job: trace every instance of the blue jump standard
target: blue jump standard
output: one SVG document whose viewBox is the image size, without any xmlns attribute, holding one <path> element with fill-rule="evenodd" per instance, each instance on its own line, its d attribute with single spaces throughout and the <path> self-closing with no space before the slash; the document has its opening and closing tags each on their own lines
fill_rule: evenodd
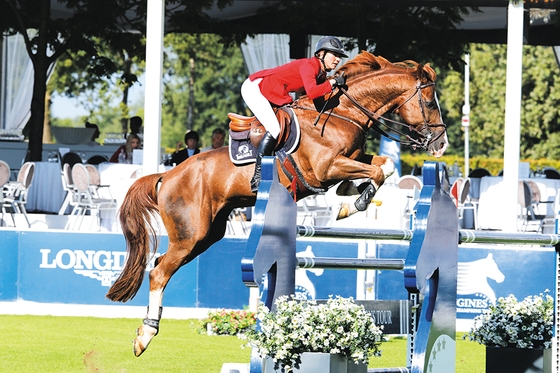
<svg viewBox="0 0 560 373">
<path fill-rule="evenodd" d="M 359 269 L 366 268 L 404 270 L 404 285 L 409 294 L 409 299 L 412 304 L 408 367 L 372 369 L 367 372 L 449 373 L 455 370 L 456 297 L 459 232 L 456 208 L 448 194 L 441 188 L 439 163 L 429 162 L 425 164 L 422 172 L 424 185 L 417 206 L 417 213 L 413 230 L 380 230 L 370 231 L 332 228 L 296 227 L 297 208 L 291 196 L 279 182 L 273 157 L 264 157 L 263 162 L 262 176 L 252 221 L 252 230 L 247 242 L 246 251 L 242 264 L 242 277 L 247 286 L 259 287 L 262 302 L 272 310 L 276 297 L 293 294 L 295 289 L 295 269 L 299 266 L 315 266 L 320 268 Z M 407 257 L 386 260 L 374 259 L 350 259 L 314 258 L 315 263 L 296 258 L 296 234 L 309 235 L 309 231 L 318 236 L 381 239 L 400 239 L 410 241 Z M 262 373 L 262 361 L 254 351 L 250 366 L 250 373 Z"/>
</svg>

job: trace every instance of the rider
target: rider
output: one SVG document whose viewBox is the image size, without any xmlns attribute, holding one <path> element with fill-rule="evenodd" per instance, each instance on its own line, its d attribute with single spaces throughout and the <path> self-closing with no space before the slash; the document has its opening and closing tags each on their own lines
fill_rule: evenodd
<svg viewBox="0 0 560 373">
<path fill-rule="evenodd" d="M 333 77 L 327 80 L 326 73 L 336 68 L 342 57 L 347 58 L 342 42 L 336 37 L 329 36 L 321 38 L 316 46 L 314 57 L 299 59 L 277 67 L 256 72 L 252 74 L 246 79 L 241 88 L 241 93 L 245 103 L 265 128 L 266 132 L 258 148 L 254 174 L 250 184 L 253 192 L 257 192 L 261 179 L 261 165 L 262 157 L 271 155 L 275 147 L 280 130 L 279 124 L 272 107 L 279 107 L 293 102 L 290 92 L 305 93 L 311 99 L 321 97 L 330 92 L 337 86 L 344 86 L 345 79 L 344 75 Z"/>
</svg>

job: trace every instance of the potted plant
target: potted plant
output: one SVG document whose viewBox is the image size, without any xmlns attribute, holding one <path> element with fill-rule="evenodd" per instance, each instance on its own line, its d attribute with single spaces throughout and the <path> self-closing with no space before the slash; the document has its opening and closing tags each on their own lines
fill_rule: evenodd
<svg viewBox="0 0 560 373">
<path fill-rule="evenodd" d="M 261 357 L 265 358 L 263 372 L 337 372 L 336 366 L 344 366 L 340 371 L 355 370 L 366 372 L 369 356 L 381 354 L 378 348 L 382 339 L 382 329 L 375 325 L 373 318 L 361 305 L 354 304 L 353 298 L 331 297 L 324 303 L 298 300 L 286 296 L 277 298 L 274 312 L 270 312 L 266 306 L 260 306 L 257 312 L 258 326 L 244 334 L 250 345 L 254 346 Z M 326 354 L 327 358 L 319 357 L 315 353 Z M 308 366 L 314 364 L 326 364 L 329 366 Z"/>
<path fill-rule="evenodd" d="M 475 318 L 473 327 L 465 337 L 477 342 L 486 346 L 486 372 L 498 373 L 503 372 L 513 373 L 518 372 L 525 372 L 528 367 L 535 367 L 535 361 L 543 361 L 543 363 L 536 363 L 537 367 L 544 367 L 544 371 L 550 371 L 551 360 L 550 355 L 551 340 L 553 335 L 553 316 L 554 300 L 546 291 L 537 296 L 528 296 L 520 303 L 513 294 L 505 298 L 500 297 L 495 305 L 491 305 L 485 313 Z"/>
</svg>

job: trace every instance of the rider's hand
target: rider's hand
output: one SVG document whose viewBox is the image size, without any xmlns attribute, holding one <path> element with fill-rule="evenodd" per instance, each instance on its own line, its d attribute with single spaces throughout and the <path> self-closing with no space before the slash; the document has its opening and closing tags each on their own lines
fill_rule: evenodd
<svg viewBox="0 0 560 373">
<path fill-rule="evenodd" d="M 343 73 L 342 75 L 337 75 L 333 77 L 333 79 L 335 82 L 334 86 L 332 87 L 342 87 L 346 85 L 346 78 Z"/>
</svg>

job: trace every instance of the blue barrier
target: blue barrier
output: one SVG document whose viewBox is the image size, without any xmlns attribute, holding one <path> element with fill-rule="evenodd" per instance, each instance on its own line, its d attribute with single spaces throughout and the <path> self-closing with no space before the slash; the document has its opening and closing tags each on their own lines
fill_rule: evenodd
<svg viewBox="0 0 560 373">
<path fill-rule="evenodd" d="M 346 268 L 404 269 L 404 282 L 412 304 L 412 333 L 409 337 L 410 354 L 409 359 L 410 368 L 396 368 L 400 371 L 419 372 L 445 372 L 454 371 L 455 357 L 455 311 L 458 245 L 459 240 L 458 219 L 455 206 L 447 193 L 441 188 L 438 163 L 426 163 L 423 170 L 424 185 L 417 206 L 417 214 L 413 231 L 380 231 L 376 233 L 331 228 L 323 230 L 296 227 L 296 206 L 289 194 L 278 182 L 274 158 L 266 157 L 263 162 L 263 180 L 260 186 L 252 222 L 253 226 L 242 263 L 243 281 L 249 286 L 258 286 L 261 292 L 261 301 L 274 311 L 274 300 L 279 296 L 293 294 L 295 289 L 294 275 L 298 260 L 295 256 L 296 233 L 353 238 L 363 236 L 372 239 L 409 239 L 410 243 L 407 258 L 390 259 L 389 263 L 377 260 L 340 259 L 314 258 L 316 265 L 324 268 L 336 266 Z M 254 351 L 251 360 L 251 373 L 260 373 L 262 368 L 259 358 Z M 298 261 L 305 266 L 305 259 Z"/>
</svg>

